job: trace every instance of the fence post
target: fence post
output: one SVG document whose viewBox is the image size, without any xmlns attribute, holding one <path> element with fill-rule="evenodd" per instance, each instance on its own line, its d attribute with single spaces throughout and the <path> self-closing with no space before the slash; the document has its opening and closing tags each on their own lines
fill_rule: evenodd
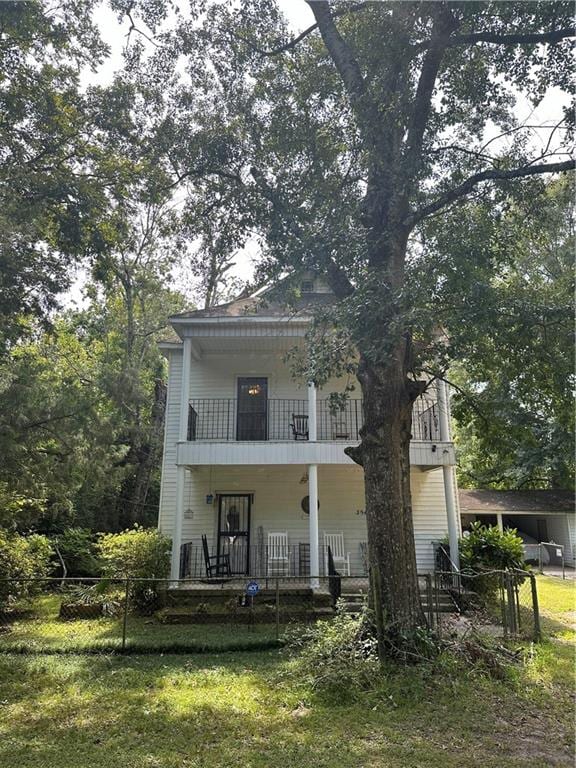
<svg viewBox="0 0 576 768">
<path fill-rule="evenodd" d="M 512 577 L 508 572 L 506 575 L 506 584 L 508 603 L 508 607 L 510 623 L 510 628 L 511 634 L 517 634 L 515 601 Z"/>
<path fill-rule="evenodd" d="M 276 640 L 279 641 L 280 623 L 280 608 L 279 604 L 280 598 L 279 583 L 279 579 L 280 578 L 276 577 Z"/>
<path fill-rule="evenodd" d="M 122 640 L 121 648 L 122 652 L 125 652 L 126 646 L 127 620 L 128 612 L 129 590 L 129 586 L 130 580 L 127 576 L 125 586 L 124 616 L 123 614 Z"/>
<path fill-rule="evenodd" d="M 429 573 L 426 576 L 426 581 L 427 597 L 429 620 L 429 628 L 433 630 L 434 624 L 433 594 L 432 585 L 432 579 Z"/>
<path fill-rule="evenodd" d="M 439 593 L 440 585 L 443 581 L 441 576 L 439 580 L 435 572 L 434 598 L 436 611 L 436 626 L 439 638 L 441 635 L 441 628 L 442 626 L 440 618 L 439 601 Z"/>
<path fill-rule="evenodd" d="M 500 574 L 500 585 L 501 603 L 502 619 L 504 634 L 505 639 L 508 635 L 508 623 L 507 619 L 506 598 L 505 579 L 505 575 L 502 571 Z"/>
<path fill-rule="evenodd" d="M 539 607 L 537 589 L 536 580 L 534 574 L 530 574 L 533 613 L 534 621 L 534 638 L 535 642 L 540 642 L 541 638 L 541 629 L 539 611 Z"/>
</svg>

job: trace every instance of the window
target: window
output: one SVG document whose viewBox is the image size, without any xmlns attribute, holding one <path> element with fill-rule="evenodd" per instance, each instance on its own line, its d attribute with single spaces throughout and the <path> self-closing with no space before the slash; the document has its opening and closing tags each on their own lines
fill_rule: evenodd
<svg viewBox="0 0 576 768">
<path fill-rule="evenodd" d="M 311 280 L 305 280 L 307 281 L 303 281 L 301 285 L 301 289 L 302 293 L 313 293 L 314 291 L 314 282 Z"/>
</svg>

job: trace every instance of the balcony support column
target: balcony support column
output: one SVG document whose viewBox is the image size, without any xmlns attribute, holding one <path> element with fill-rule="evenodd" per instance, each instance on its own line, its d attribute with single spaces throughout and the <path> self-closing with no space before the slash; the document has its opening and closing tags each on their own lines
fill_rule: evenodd
<svg viewBox="0 0 576 768">
<path fill-rule="evenodd" d="M 183 342 L 182 376 L 181 380 L 180 403 L 179 441 L 187 441 L 190 391 L 190 381 L 192 354 L 192 338 L 185 338 Z"/>
<path fill-rule="evenodd" d="M 172 535 L 171 565 L 170 574 L 171 579 L 176 580 L 180 578 L 180 556 L 182 536 L 182 528 L 184 513 L 184 501 L 185 469 L 184 465 L 177 465 L 176 505 L 174 515 L 174 525 Z M 190 381 L 192 354 L 192 338 L 184 338 L 183 345 L 182 370 L 180 396 L 180 412 L 178 438 L 180 442 L 187 441 L 190 388 Z"/>
<path fill-rule="evenodd" d="M 309 503 L 309 535 L 310 557 L 310 585 L 312 589 L 318 589 L 320 585 L 319 580 L 319 542 L 318 519 L 318 468 L 316 464 L 308 465 Z"/>
<path fill-rule="evenodd" d="M 450 552 L 450 558 L 452 562 L 452 569 L 456 572 L 460 571 L 459 549 L 460 523 L 455 489 L 456 487 L 453 465 L 442 465 L 448 529 Z M 438 379 L 437 386 L 437 393 L 439 416 L 440 440 L 447 442 L 451 441 L 449 400 L 446 383 Z"/>
<path fill-rule="evenodd" d="M 316 463 L 308 466 L 309 504 L 309 535 L 310 557 L 310 585 L 312 589 L 319 589 L 319 544 L 318 521 L 318 476 Z M 308 382 L 308 425 L 309 441 L 317 442 L 317 415 L 316 388 L 314 382 Z"/>
<path fill-rule="evenodd" d="M 178 580 L 180 577 L 180 559 L 182 535 L 182 526 L 184 514 L 184 504 L 185 468 L 182 464 L 177 466 L 176 489 L 176 505 L 174 519 L 174 525 L 172 539 L 171 564 L 170 575 L 171 580 Z M 176 586 L 175 584 L 170 586 Z"/>
</svg>

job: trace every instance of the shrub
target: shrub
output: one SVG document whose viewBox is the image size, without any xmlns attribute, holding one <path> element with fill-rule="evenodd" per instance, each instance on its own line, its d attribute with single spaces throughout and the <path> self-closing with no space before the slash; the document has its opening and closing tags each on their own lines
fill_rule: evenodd
<svg viewBox="0 0 576 768">
<path fill-rule="evenodd" d="M 66 530 L 55 538 L 54 542 L 67 568 L 67 576 L 94 577 L 100 575 L 102 564 L 98 557 L 94 536 L 89 529 L 75 527 Z"/>
<path fill-rule="evenodd" d="M 286 644 L 288 652 L 294 654 L 291 668 L 298 680 L 327 695 L 340 698 L 354 696 L 357 692 L 371 687 L 380 670 L 377 652 L 377 643 L 366 611 L 358 617 L 353 617 L 339 611 L 333 620 L 321 621 L 303 630 L 299 628 L 292 633 L 287 633 Z"/>
<path fill-rule="evenodd" d="M 37 534 L 25 536 L 0 530 L 0 607 L 4 607 L 11 602 L 20 598 L 29 596 L 40 589 L 41 583 L 37 582 L 28 582 L 24 579 L 38 578 L 40 579 L 48 576 L 52 567 L 51 558 L 53 554 L 53 549 L 47 537 Z"/>
<path fill-rule="evenodd" d="M 460 558 L 462 568 L 474 570 L 501 570 L 524 569 L 524 549 L 522 540 L 517 534 L 516 529 L 508 529 L 502 532 L 497 526 L 486 526 L 479 522 L 472 524 L 469 535 L 460 541 Z"/>
<path fill-rule="evenodd" d="M 525 569 L 523 542 L 514 529 L 508 529 L 502 532 L 497 526 L 486 526 L 476 521 L 471 527 L 469 535 L 460 541 L 460 559 L 463 572 L 470 571 L 478 573 L 493 571 L 520 570 Z M 496 595 L 502 579 L 498 574 L 487 574 L 464 579 L 466 586 L 475 592 L 490 598 Z M 523 578 L 520 574 L 516 579 L 517 583 L 522 582 Z"/>
<path fill-rule="evenodd" d="M 154 529 L 146 529 L 136 525 L 118 534 L 101 534 L 98 541 L 97 550 L 102 562 L 104 575 L 115 578 L 150 579 L 164 579 L 169 575 L 171 540 Z M 134 605 L 141 610 L 146 610 L 157 604 L 158 584 L 134 581 L 130 588 L 130 598 Z"/>
</svg>

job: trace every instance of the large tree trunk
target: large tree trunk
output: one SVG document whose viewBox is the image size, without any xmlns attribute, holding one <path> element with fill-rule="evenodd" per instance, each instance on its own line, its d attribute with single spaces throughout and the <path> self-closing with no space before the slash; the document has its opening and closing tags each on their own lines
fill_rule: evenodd
<svg viewBox="0 0 576 768">
<path fill-rule="evenodd" d="M 359 447 L 346 450 L 350 456 L 362 466 L 364 471 L 366 512 L 368 531 L 368 545 L 371 585 L 371 602 L 375 615 L 380 656 L 384 656 L 397 639 L 425 624 L 421 605 L 417 574 L 411 499 L 409 450 L 411 434 L 413 402 L 424 387 L 423 383 L 409 380 L 403 362 L 407 341 L 403 339 L 387 365 L 373 365 L 365 356 L 361 357 L 358 374 L 362 389 L 364 408 L 364 425 L 361 433 L 362 441 Z"/>
</svg>

